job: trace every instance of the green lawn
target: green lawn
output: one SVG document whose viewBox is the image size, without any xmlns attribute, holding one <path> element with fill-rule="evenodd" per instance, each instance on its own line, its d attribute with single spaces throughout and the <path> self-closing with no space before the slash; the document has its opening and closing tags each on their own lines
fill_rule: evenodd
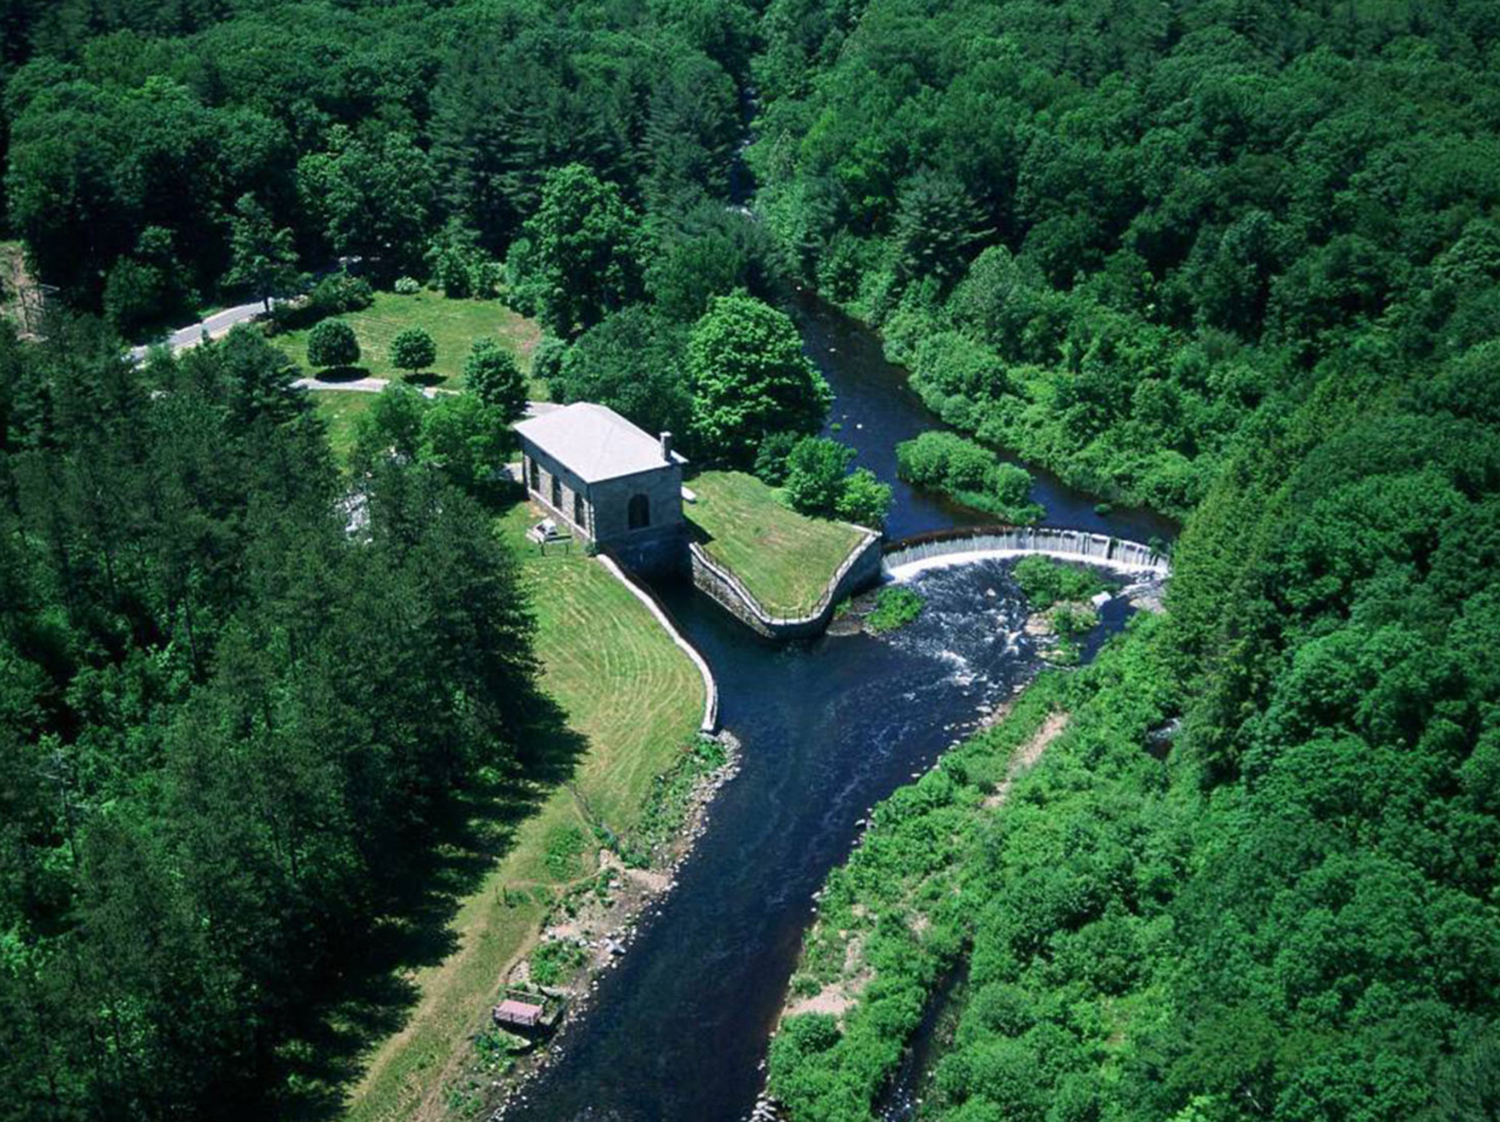
<svg viewBox="0 0 1500 1122">
<path fill-rule="evenodd" d="M 328 439 L 336 460 L 341 465 L 345 465 L 353 448 L 359 417 L 368 412 L 374 403 L 377 395 L 363 392 L 324 390 L 312 391 L 312 399 L 316 412 L 328 425 Z"/>
<path fill-rule="evenodd" d="M 845 523 L 807 517 L 782 504 L 776 492 L 754 476 L 736 472 L 709 471 L 701 473 L 686 484 L 698 496 L 696 503 L 684 505 L 685 514 L 704 534 L 703 546 L 715 560 L 732 570 L 757 599 L 768 614 L 790 617 L 805 615 L 815 607 L 833 574 L 864 536 L 858 528 Z"/>
<path fill-rule="evenodd" d="M 432 372 L 438 385 L 455 389 L 463 387 L 462 368 L 474 340 L 485 335 L 494 336 L 513 350 L 525 371 L 530 369 L 531 356 L 541 335 L 537 324 L 495 300 L 451 300 L 439 293 L 425 290 L 412 296 L 378 291 L 371 308 L 339 317 L 354 329 L 363 353 L 360 364 L 371 376 L 390 379 L 403 376 L 389 362 L 389 347 L 396 334 L 407 327 L 422 327 L 435 339 L 437 355 Z M 301 366 L 309 369 L 305 354 L 310 328 L 277 336 L 273 339 Z M 531 396 L 544 400 L 545 387 L 534 383 Z"/>
<path fill-rule="evenodd" d="M 641 603 L 597 562 L 575 547 L 567 554 L 554 545 L 542 556 L 522 535 L 543 513 L 523 502 L 499 521 L 500 532 L 522 549 L 524 573 L 537 611 L 544 689 L 566 713 L 568 729 L 587 743 L 568 784 L 544 791 L 540 809 L 517 828 L 511 847 L 463 904 L 451 924 L 458 948 L 440 963 L 417 970 L 410 977 L 420 996 L 405 1025 L 368 1055 L 363 1078 L 350 1094 L 346 1118 L 353 1122 L 431 1122 L 447 1113 L 447 1082 L 459 1072 L 505 973 L 533 947 L 547 909 L 535 895 L 597 870 L 597 845 L 591 840 L 589 815 L 621 833 L 637 825 L 654 777 L 669 770 L 696 732 L 704 704 L 704 686 L 696 669 Z M 547 862 L 549 844 L 570 829 L 590 840 L 563 879 Z"/>
</svg>

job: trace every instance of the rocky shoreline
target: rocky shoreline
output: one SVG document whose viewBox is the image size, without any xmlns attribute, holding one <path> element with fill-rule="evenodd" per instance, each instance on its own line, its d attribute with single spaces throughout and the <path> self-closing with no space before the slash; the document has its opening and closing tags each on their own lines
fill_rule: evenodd
<svg viewBox="0 0 1500 1122">
<path fill-rule="evenodd" d="M 608 904 L 597 899 L 586 903 L 573 915 L 551 916 L 538 944 L 570 942 L 588 957 L 565 983 L 547 989 L 567 996 L 567 1010 L 553 1035 L 536 1048 L 516 1057 L 517 1062 L 501 1075 L 491 1076 L 483 1116 L 490 1122 L 500 1122 L 527 1104 L 526 1086 L 564 1051 L 567 1031 L 589 1013 L 602 976 L 621 962 L 649 915 L 659 911 L 665 897 L 677 887 L 677 873 L 707 829 L 711 804 L 721 789 L 738 774 L 741 759 L 739 742 L 729 731 L 721 731 L 712 738 L 724 748 L 725 763 L 697 777 L 687 799 L 682 824 L 665 849 L 662 863 L 647 869 L 629 868 L 614 850 L 601 849 L 599 877 L 612 885 Z M 528 982 L 530 957 L 515 965 L 503 984 L 515 986 Z"/>
</svg>

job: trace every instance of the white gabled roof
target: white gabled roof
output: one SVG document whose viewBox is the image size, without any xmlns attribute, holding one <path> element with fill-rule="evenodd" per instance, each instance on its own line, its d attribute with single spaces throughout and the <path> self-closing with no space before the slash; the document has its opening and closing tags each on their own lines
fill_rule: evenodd
<svg viewBox="0 0 1500 1122">
<path fill-rule="evenodd" d="M 515 432 L 590 483 L 631 475 L 665 466 L 659 441 L 608 407 L 589 403 L 577 403 L 553 409 L 516 424 Z M 685 458 L 673 451 L 672 463 L 685 464 Z"/>
</svg>

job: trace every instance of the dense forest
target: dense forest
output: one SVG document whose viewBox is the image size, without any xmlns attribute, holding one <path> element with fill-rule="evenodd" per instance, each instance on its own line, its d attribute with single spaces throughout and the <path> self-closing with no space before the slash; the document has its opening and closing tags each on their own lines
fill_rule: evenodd
<svg viewBox="0 0 1500 1122">
<path fill-rule="evenodd" d="M 1500 545 L 1500 48 L 1478 5 L 928 4 L 875 0 L 861 10 L 776 3 L 756 65 L 765 103 L 753 161 L 765 182 L 758 205 L 822 291 L 882 328 L 928 403 L 953 425 L 1047 465 L 1092 491 L 1186 516 L 1164 620 L 1140 627 L 1071 685 L 1050 684 L 1016 720 L 1038 724 L 1047 703 L 1073 715 L 1070 729 L 998 814 L 981 809 L 1018 734 L 1006 728 L 954 755 L 939 774 L 879 810 L 880 828 L 824 899 L 825 916 L 877 912 L 864 952 L 876 976 L 841 1028 L 816 1015 L 790 1021 L 773 1054 L 772 1087 L 801 1119 L 866 1119 L 938 979 L 962 957 L 971 967 L 955 1038 L 937 1063 L 922 1115 L 971 1122 L 1011 1119 L 1482 1119 L 1500 1110 L 1497 681 L 1493 668 Z M 1165 762 L 1144 749 L 1172 737 Z"/>
<path fill-rule="evenodd" d="M 865 1119 L 940 975 L 967 960 L 968 994 L 923 1115 L 970 1122 L 1483 1119 L 1500 1112 L 1500 624 L 1500 25 L 1479 1 L 1048 0 L 287 3 L 276 0 L 0 0 L 5 220 L 60 307 L 43 343 L 0 337 L 0 1119 L 261 1117 L 296 1078 L 310 1024 L 453 812 L 519 759 L 536 712 L 526 607 L 473 488 L 411 458 L 373 461 L 353 503 L 282 354 L 248 332 L 180 359 L 127 366 L 118 345 L 227 298 L 291 294 L 345 262 L 380 287 L 411 280 L 503 298 L 548 326 L 535 366 L 562 399 L 601 399 L 730 463 L 785 477 L 789 431 L 814 429 L 828 403 L 770 302 L 802 283 L 876 326 L 934 412 L 967 435 L 911 447 L 904 471 L 1026 517 L 1023 482 L 985 457 L 1009 450 L 1110 501 L 1138 502 L 1183 520 L 1165 616 L 1136 626 L 1094 666 L 1043 686 L 1016 719 L 1070 711 L 1070 728 L 998 812 L 981 814 L 1006 726 L 882 809 L 881 831 L 830 887 L 831 909 L 907 885 L 870 937 L 877 977 L 844 1023 L 791 1021 L 772 1054 L 772 1087 L 799 1121 Z M 797 487 L 840 509 L 819 474 L 848 468 L 836 446 L 806 444 Z M 757 339 L 753 360 L 725 370 L 715 339 Z M 1164 760 L 1143 750 L 1173 729 Z"/>
</svg>

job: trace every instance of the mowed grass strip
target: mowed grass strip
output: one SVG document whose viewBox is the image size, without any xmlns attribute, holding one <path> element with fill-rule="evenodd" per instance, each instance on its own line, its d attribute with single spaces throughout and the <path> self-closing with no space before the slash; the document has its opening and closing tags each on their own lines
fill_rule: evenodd
<svg viewBox="0 0 1500 1122">
<path fill-rule="evenodd" d="M 792 510 L 781 501 L 776 491 L 754 476 L 738 472 L 710 471 L 701 473 L 687 483 L 699 500 L 684 507 L 686 515 L 707 535 L 702 544 L 711 557 L 733 571 L 770 615 L 797 618 L 812 611 L 837 569 L 864 537 L 862 531 L 848 523 L 811 518 Z"/>
<path fill-rule="evenodd" d="M 463 388 L 463 366 L 475 339 L 491 335 L 510 347 L 524 371 L 530 371 L 531 357 L 541 336 L 539 325 L 496 300 L 450 299 L 437 292 L 423 291 L 411 296 L 379 291 L 369 309 L 337 317 L 354 330 L 362 351 L 359 365 L 375 377 L 393 379 L 404 376 L 390 361 L 391 342 L 400 331 L 414 326 L 427 330 L 436 343 L 437 356 L 425 384 L 436 384 L 448 389 Z M 312 370 L 307 361 L 307 342 L 311 328 L 275 336 L 272 340 L 303 368 Z M 533 383 L 531 397 L 545 399 L 545 386 Z"/>
<path fill-rule="evenodd" d="M 348 391 L 310 390 L 314 410 L 327 426 L 328 440 L 336 461 L 341 466 L 347 465 L 356 440 L 359 418 L 371 410 L 377 395 L 369 393 Z"/>
<path fill-rule="evenodd" d="M 543 554 L 524 539 L 524 530 L 542 517 L 541 510 L 522 503 L 500 520 L 499 530 L 520 552 L 525 577 L 538 617 L 543 690 L 566 712 L 568 728 L 586 743 L 567 786 L 552 787 L 537 812 L 520 824 L 506 853 L 462 905 L 451 925 L 458 949 L 439 964 L 416 971 L 411 978 L 420 996 L 404 1027 L 381 1043 L 368 1059 L 364 1077 L 351 1092 L 345 1117 L 351 1122 L 430 1122 L 446 1114 L 445 1080 L 459 1069 L 508 969 L 535 946 L 550 892 L 596 872 L 598 845 L 590 832 L 596 820 L 621 833 L 637 826 L 654 777 L 667 771 L 694 738 L 705 699 L 701 676 L 645 607 L 598 563 L 575 545 L 566 554 L 555 544 Z M 549 868 L 548 855 L 560 833 L 577 829 L 585 840 L 584 854 L 561 877 L 555 855 Z"/>
</svg>

